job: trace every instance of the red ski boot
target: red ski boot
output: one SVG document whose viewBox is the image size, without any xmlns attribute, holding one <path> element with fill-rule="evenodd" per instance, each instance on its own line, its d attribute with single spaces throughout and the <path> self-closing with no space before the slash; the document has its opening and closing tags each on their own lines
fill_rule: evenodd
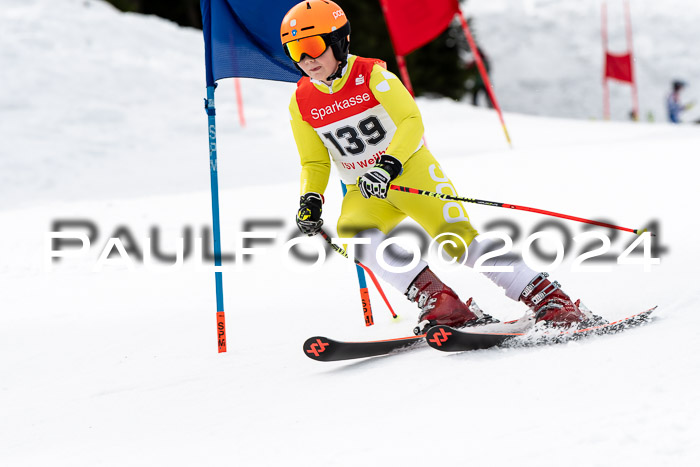
<svg viewBox="0 0 700 467">
<path fill-rule="evenodd" d="M 549 282 L 547 273 L 540 273 L 527 285 L 521 294 L 520 300 L 526 304 L 533 312 L 536 322 L 545 322 L 550 325 L 561 327 L 569 327 L 573 325 L 586 326 L 605 322 L 602 318 L 593 314 L 578 300 L 574 303 L 567 294 L 562 291 L 559 282 Z"/>
<path fill-rule="evenodd" d="M 429 268 L 425 268 L 414 280 L 409 287 L 406 295 L 411 302 L 415 302 L 421 310 L 418 320 L 418 325 L 414 330 L 416 335 L 422 334 L 430 327 L 436 325 L 446 325 L 456 328 L 498 322 L 489 315 L 485 314 L 471 298 L 465 303 L 461 302 L 456 293 L 442 282 Z"/>
</svg>

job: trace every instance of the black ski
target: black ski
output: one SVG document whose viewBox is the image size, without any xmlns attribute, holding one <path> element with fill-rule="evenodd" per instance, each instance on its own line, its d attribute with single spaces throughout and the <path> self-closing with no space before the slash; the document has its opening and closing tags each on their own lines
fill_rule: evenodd
<svg viewBox="0 0 700 467">
<path fill-rule="evenodd" d="M 386 355 L 397 351 L 404 350 L 420 346 L 425 343 L 425 333 L 421 335 L 374 341 L 365 341 L 347 342 L 334 340 L 323 336 L 315 336 L 306 340 L 303 347 L 304 352 L 308 357 L 318 361 L 339 361 Z M 513 332 L 525 329 L 529 324 L 523 319 L 504 323 L 495 322 L 483 325 L 483 329 L 502 332 L 506 331 Z"/>
<path fill-rule="evenodd" d="M 337 361 L 385 355 L 399 350 L 408 348 L 418 344 L 424 342 L 424 335 L 423 335 L 384 340 L 372 341 L 348 342 L 339 341 L 320 336 L 312 337 L 306 340 L 303 346 L 304 353 L 310 358 L 319 361 Z"/>
<path fill-rule="evenodd" d="M 456 329 L 446 326 L 436 326 L 429 329 L 426 335 L 426 340 L 431 347 L 441 351 L 452 352 L 484 349 L 494 347 L 511 347 L 550 344 L 575 340 L 592 335 L 614 334 L 650 322 L 652 313 L 657 307 L 653 307 L 641 313 L 613 322 L 580 329 L 560 330 L 550 329 L 542 332 L 533 328 L 517 332 L 486 332 L 475 329 Z"/>
</svg>

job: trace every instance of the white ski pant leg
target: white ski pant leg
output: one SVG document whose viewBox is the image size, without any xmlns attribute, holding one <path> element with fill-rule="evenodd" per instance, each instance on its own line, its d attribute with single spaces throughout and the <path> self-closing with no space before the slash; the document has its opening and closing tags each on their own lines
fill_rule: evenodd
<svg viewBox="0 0 700 467">
<path fill-rule="evenodd" d="M 392 272 L 387 270 L 380 265 L 377 256 L 379 247 L 388 237 L 378 229 L 368 229 L 354 236 L 370 239 L 370 244 L 356 246 L 358 259 L 378 276 L 404 294 L 410 285 L 419 273 L 429 265 L 422 258 L 413 267 L 401 272 Z M 505 295 L 513 300 L 518 301 L 523 290 L 538 273 L 527 266 L 522 259 L 511 259 L 500 257 L 494 257 L 483 262 L 483 266 L 509 266 L 513 267 L 513 272 L 482 272 L 485 276 L 497 285 L 505 290 Z M 394 244 L 382 251 L 382 257 L 388 266 L 397 267 L 402 267 L 411 263 L 414 259 L 414 254 Z M 479 241 L 477 235 L 468 248 L 466 265 L 472 269 L 480 256 L 501 246 L 498 242 L 490 239 Z M 465 260 L 462 256 L 460 263 Z"/>
<path fill-rule="evenodd" d="M 483 262 L 483 266 L 512 266 L 513 272 L 482 272 L 485 276 L 497 285 L 505 290 L 505 295 L 513 300 L 518 301 L 523 290 L 538 273 L 527 266 L 522 259 L 512 259 L 500 257 L 494 257 Z M 497 248 L 501 247 L 500 242 L 488 239 L 479 242 L 479 236 L 476 236 L 467 249 L 467 260 L 466 265 L 473 268 L 478 258 L 484 254 Z M 464 256 L 461 257 L 460 263 L 464 262 Z"/>
<path fill-rule="evenodd" d="M 357 234 L 354 238 L 366 238 L 370 240 L 369 245 L 356 245 L 356 256 L 364 265 L 368 267 L 378 276 L 394 287 L 402 293 L 406 293 L 410 285 L 419 273 L 429 265 L 422 258 L 413 266 L 402 272 L 392 272 L 387 270 L 380 265 L 377 256 L 378 250 L 380 246 L 388 237 L 378 229 L 368 229 Z M 406 250 L 394 243 L 381 252 L 381 257 L 388 266 L 395 267 L 402 267 L 410 265 L 414 260 L 414 254 Z"/>
</svg>

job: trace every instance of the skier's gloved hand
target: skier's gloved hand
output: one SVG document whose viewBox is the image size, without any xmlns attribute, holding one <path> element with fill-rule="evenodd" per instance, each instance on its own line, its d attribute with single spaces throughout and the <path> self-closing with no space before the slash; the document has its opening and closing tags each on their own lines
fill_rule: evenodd
<svg viewBox="0 0 700 467">
<path fill-rule="evenodd" d="M 312 236 L 316 234 L 320 231 L 323 224 L 321 217 L 322 212 L 323 196 L 317 193 L 309 192 L 300 197 L 300 206 L 296 218 L 296 222 L 299 229 L 304 235 Z"/>
<path fill-rule="evenodd" d="M 357 179 L 357 185 L 360 192 L 364 198 L 369 198 L 372 196 L 382 199 L 386 198 L 390 182 L 399 176 L 402 170 L 402 165 L 400 161 L 392 156 L 384 154 L 371 170 L 369 170 Z"/>
</svg>

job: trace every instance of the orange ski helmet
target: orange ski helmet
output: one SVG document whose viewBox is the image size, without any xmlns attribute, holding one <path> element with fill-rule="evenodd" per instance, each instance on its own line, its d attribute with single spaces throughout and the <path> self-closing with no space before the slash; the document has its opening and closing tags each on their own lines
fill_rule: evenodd
<svg viewBox="0 0 700 467">
<path fill-rule="evenodd" d="M 305 54 L 314 59 L 318 57 L 330 46 L 336 59 L 341 62 L 340 70 L 346 64 L 349 47 L 350 24 L 342 9 L 331 0 L 306 0 L 296 5 L 289 10 L 282 21 L 280 32 L 281 40 L 286 54 L 297 64 Z"/>
</svg>

